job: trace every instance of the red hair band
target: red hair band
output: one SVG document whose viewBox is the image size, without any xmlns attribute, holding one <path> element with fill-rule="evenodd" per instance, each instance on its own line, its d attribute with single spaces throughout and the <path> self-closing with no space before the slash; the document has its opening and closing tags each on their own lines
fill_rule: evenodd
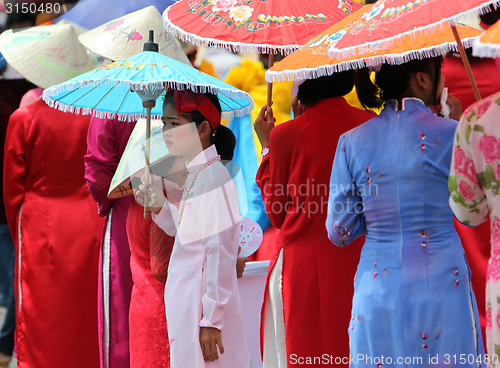
<svg viewBox="0 0 500 368">
<path fill-rule="evenodd" d="M 186 114 L 197 109 L 210 124 L 214 132 L 214 133 L 220 125 L 221 114 L 209 98 L 199 93 L 195 93 L 189 90 L 174 90 L 173 93 L 174 104 L 178 114 Z"/>
</svg>

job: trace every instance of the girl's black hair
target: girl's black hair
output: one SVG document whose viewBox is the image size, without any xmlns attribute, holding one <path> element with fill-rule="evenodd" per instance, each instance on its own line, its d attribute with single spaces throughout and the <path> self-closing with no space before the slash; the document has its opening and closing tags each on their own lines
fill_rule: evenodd
<svg viewBox="0 0 500 368">
<path fill-rule="evenodd" d="M 442 57 L 436 57 L 421 60 L 417 59 L 400 65 L 396 65 L 382 64 L 381 69 L 375 74 L 375 85 L 370 78 L 370 72 L 367 67 L 356 71 L 355 85 L 358 97 L 362 105 L 366 108 L 381 108 L 387 100 L 396 99 L 401 99 L 405 97 L 413 97 L 404 95 L 409 85 L 410 75 L 417 72 L 425 72 L 433 76 L 433 82 L 435 95 L 434 100 L 437 106 L 438 93 L 437 89 L 439 84 L 441 65 L 442 67 Z"/>
<path fill-rule="evenodd" d="M 310 79 L 306 80 L 301 84 L 299 86 L 297 97 L 300 102 L 305 105 L 312 105 L 323 99 L 335 97 L 344 96 L 352 90 L 354 83 L 355 74 L 354 70 L 349 70 L 338 73 L 334 73 L 329 76 L 325 76 L 315 79 Z"/>
<path fill-rule="evenodd" d="M 211 136 L 211 144 L 215 144 L 217 151 L 221 157 L 222 160 L 229 161 L 233 158 L 235 146 L 236 146 L 236 138 L 233 133 L 230 129 L 222 125 L 217 128 L 216 133 Z M 197 110 L 194 110 L 186 113 L 190 118 L 197 126 L 207 119 Z M 208 98 L 221 114 L 221 108 L 219 100 L 216 94 L 209 93 L 203 93 L 201 94 Z"/>
<path fill-rule="evenodd" d="M 164 94 L 163 107 L 168 104 L 171 103 L 173 106 L 173 95 L 174 95 L 172 91 L 170 90 L 169 89 L 165 95 Z"/>
<path fill-rule="evenodd" d="M 500 8 L 497 8 L 494 4 L 490 4 L 487 12 L 483 14 L 480 14 L 480 20 L 487 25 L 490 26 L 496 23 L 500 18 Z"/>
</svg>

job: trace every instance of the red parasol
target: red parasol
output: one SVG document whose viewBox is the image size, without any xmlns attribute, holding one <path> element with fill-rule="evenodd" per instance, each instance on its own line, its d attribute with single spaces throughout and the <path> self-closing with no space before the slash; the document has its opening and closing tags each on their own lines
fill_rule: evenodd
<svg viewBox="0 0 500 368">
<path fill-rule="evenodd" d="M 488 11 L 490 6 L 499 7 L 500 0 L 462 0 L 458 1 L 438 0 L 379 0 L 371 9 L 362 16 L 330 51 L 330 57 L 345 58 L 362 54 L 373 48 L 384 49 L 390 49 L 398 44 L 399 40 L 403 37 L 421 33 L 428 33 L 433 30 L 442 29 L 449 24 L 453 32 L 466 69 L 477 99 L 480 99 L 479 92 L 463 49 L 462 43 L 456 30 L 455 23 L 460 17 L 477 15 Z M 443 54 L 440 46 L 434 48 L 413 52 L 410 58 L 435 56 Z M 408 60 L 409 55 L 400 55 L 399 59 L 393 58 L 395 63 L 402 63 Z"/>
<path fill-rule="evenodd" d="M 164 10 L 163 17 L 166 29 L 172 32 L 177 36 L 196 45 L 218 46 L 243 51 L 251 51 L 268 53 L 270 58 L 269 67 L 273 65 L 273 55 L 277 52 L 285 54 L 293 52 L 318 33 L 360 8 L 359 4 L 346 0 L 327 1 L 323 0 L 312 0 L 305 2 L 285 0 L 181 0 Z M 270 101 L 270 88 L 268 94 L 268 104 Z"/>
</svg>

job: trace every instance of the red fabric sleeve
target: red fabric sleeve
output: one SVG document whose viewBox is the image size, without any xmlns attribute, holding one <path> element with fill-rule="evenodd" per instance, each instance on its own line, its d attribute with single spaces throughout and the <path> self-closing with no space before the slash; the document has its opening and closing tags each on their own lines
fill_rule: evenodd
<svg viewBox="0 0 500 368">
<path fill-rule="evenodd" d="M 27 137 L 32 119 L 32 114 L 30 110 L 26 108 L 20 108 L 13 113 L 9 120 L 4 148 L 4 159 L 3 178 L 4 182 L 3 191 L 5 207 L 9 229 L 15 244 L 17 244 L 17 220 L 21 206 L 24 200 L 25 188 L 25 183 L 27 175 L 26 158 L 26 154 L 25 150 Z"/>
<path fill-rule="evenodd" d="M 292 199 L 289 195 L 287 185 L 289 181 L 291 157 L 293 153 L 289 148 L 294 144 L 287 144 L 288 139 L 285 134 L 280 134 L 282 129 L 279 126 L 274 128 L 271 132 L 269 147 L 269 153 L 264 156 L 256 176 L 256 182 L 260 189 L 267 214 L 272 224 L 277 228 L 281 228 L 286 216 L 288 203 Z M 289 122 L 285 124 L 290 124 L 293 122 Z"/>
<path fill-rule="evenodd" d="M 89 128 L 87 138 L 87 153 L 84 158 L 85 162 L 85 178 L 90 192 L 93 198 L 98 203 L 98 212 L 99 216 L 106 216 L 114 200 L 107 198 L 109 186 L 118 165 L 121 154 L 120 155 L 114 141 L 118 140 L 117 135 L 121 132 L 120 128 L 115 131 L 114 120 L 102 119 L 92 117 Z M 129 130 L 124 129 L 129 136 Z"/>
</svg>

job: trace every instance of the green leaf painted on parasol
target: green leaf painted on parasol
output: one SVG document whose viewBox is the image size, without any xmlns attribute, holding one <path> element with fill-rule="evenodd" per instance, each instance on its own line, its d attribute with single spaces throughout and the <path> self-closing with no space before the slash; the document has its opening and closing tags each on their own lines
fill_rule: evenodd
<svg viewBox="0 0 500 368">
<path fill-rule="evenodd" d="M 480 132 L 484 134 L 484 130 L 483 126 L 479 125 L 474 125 L 473 128 L 474 131 Z"/>
</svg>

